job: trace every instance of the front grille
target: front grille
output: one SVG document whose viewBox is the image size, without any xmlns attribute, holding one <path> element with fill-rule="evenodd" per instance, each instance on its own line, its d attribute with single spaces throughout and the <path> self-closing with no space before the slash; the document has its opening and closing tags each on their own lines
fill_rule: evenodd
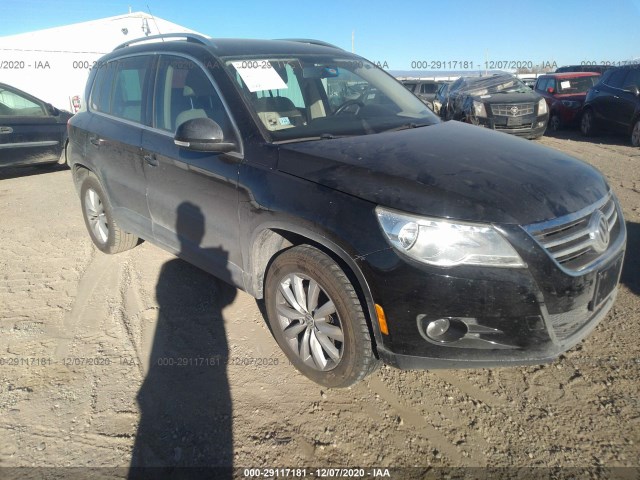
<svg viewBox="0 0 640 480">
<path fill-rule="evenodd" d="M 529 226 L 525 228 L 548 252 L 558 263 L 569 270 L 578 271 L 586 269 L 605 253 L 606 248 L 613 243 L 620 231 L 615 198 L 610 194 L 604 199 L 592 206 L 578 213 L 546 222 Z M 602 217 L 606 220 L 606 225 L 609 241 L 602 243 L 603 233 L 598 231 L 598 220 Z"/>
<path fill-rule="evenodd" d="M 491 104 L 491 110 L 494 116 L 499 116 L 518 117 L 533 114 L 534 112 L 534 103 L 522 103 L 520 104 Z"/>
</svg>

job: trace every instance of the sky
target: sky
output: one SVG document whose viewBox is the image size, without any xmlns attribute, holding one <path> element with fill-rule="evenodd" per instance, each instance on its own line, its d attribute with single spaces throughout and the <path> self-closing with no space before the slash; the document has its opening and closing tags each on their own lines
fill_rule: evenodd
<svg viewBox="0 0 640 480">
<path fill-rule="evenodd" d="M 441 0 L 337 0 L 285 2 L 209 0 L 205 1 L 148 0 L 138 4 L 134 1 L 58 0 L 2 0 L 0 20 L 0 36 L 10 35 L 124 14 L 130 11 L 150 11 L 153 15 L 213 37 L 260 38 L 314 38 L 326 41 L 351 51 L 353 34 L 356 53 L 390 70 L 456 70 L 462 65 L 484 68 L 487 61 L 500 69 L 520 65 L 600 63 L 640 59 L 640 0 L 557 0 L 553 1 Z"/>
</svg>

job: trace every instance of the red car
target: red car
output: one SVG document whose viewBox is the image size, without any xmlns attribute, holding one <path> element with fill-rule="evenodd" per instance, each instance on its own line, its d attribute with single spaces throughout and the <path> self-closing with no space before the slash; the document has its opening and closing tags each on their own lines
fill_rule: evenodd
<svg viewBox="0 0 640 480">
<path fill-rule="evenodd" d="M 581 110 L 588 90 L 598 82 L 600 74 L 593 72 L 569 72 L 542 75 L 537 79 L 534 90 L 545 98 L 549 108 L 549 129 L 556 131 L 565 126 L 577 125 Z"/>
</svg>

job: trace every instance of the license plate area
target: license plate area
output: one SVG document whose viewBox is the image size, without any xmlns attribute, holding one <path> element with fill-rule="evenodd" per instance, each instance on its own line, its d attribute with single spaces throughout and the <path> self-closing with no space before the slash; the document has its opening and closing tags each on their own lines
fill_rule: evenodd
<svg viewBox="0 0 640 480">
<path fill-rule="evenodd" d="M 523 124 L 523 117 L 507 117 L 507 126 L 519 126 Z"/>
<path fill-rule="evenodd" d="M 595 310 L 611 293 L 613 291 L 619 280 L 622 268 L 623 257 L 621 254 L 614 262 L 599 272 L 598 271 L 594 297 L 590 305 L 590 310 Z"/>
</svg>

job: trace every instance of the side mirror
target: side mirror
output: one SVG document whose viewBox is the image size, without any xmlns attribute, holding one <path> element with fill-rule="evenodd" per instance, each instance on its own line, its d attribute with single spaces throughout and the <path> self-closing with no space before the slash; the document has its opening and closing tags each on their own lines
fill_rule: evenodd
<svg viewBox="0 0 640 480">
<path fill-rule="evenodd" d="M 214 121 L 208 118 L 195 118 L 186 121 L 178 126 L 174 139 L 175 145 L 191 150 L 205 152 L 212 152 L 223 153 L 228 152 L 236 148 L 235 143 L 229 142 L 224 142 L 224 137 L 221 127 Z"/>
<path fill-rule="evenodd" d="M 58 109 L 51 104 L 49 103 L 45 103 L 45 106 L 48 113 L 53 116 L 58 116 L 60 113 L 59 109 Z"/>
<path fill-rule="evenodd" d="M 555 91 L 556 90 L 552 87 L 548 87 L 547 90 L 548 93 L 553 94 Z"/>
</svg>

